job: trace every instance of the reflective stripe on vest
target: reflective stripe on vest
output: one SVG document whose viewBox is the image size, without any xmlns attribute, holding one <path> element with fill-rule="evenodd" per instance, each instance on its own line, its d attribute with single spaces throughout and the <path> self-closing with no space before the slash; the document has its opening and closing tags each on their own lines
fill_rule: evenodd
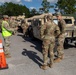
<svg viewBox="0 0 76 75">
<path fill-rule="evenodd" d="M 7 30 L 8 29 L 4 28 L 3 24 L 4 26 L 4 23 L 7 23 L 8 25 L 8 22 L 4 21 L 2 23 L 2 35 L 3 37 L 7 37 L 12 35 L 12 32 Z"/>
</svg>

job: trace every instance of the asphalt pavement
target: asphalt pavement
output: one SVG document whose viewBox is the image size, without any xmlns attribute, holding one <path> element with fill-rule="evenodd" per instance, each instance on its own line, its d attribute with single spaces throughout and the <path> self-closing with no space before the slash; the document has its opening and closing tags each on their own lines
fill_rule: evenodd
<svg viewBox="0 0 76 75">
<path fill-rule="evenodd" d="M 40 40 L 34 39 L 29 38 L 31 37 L 24 38 L 22 37 L 22 33 L 17 33 L 17 34 L 12 36 L 11 38 L 11 42 L 10 51 L 12 57 L 10 58 L 6 58 L 6 61 L 9 67 L 8 69 L 0 70 L 0 75 L 76 75 L 76 48 L 74 44 L 70 44 L 66 45 L 65 50 L 64 48 L 64 53 L 65 55 L 63 60 L 59 63 L 54 63 L 54 64 L 53 68 L 50 68 L 46 70 L 42 70 L 40 67 L 40 66 L 43 62 L 42 50 L 41 45 L 42 47 L 42 42 Z M 1 35 L 1 32 L 0 35 L 0 39 L 4 40 L 3 39 Z M 3 44 L 4 46 L 4 43 Z"/>
</svg>

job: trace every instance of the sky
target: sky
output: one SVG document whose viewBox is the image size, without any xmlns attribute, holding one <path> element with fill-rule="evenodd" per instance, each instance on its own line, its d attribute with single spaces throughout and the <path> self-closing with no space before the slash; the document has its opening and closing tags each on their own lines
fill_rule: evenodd
<svg viewBox="0 0 76 75">
<path fill-rule="evenodd" d="M 35 8 L 37 10 L 43 6 L 41 6 L 42 0 L 0 0 L 0 4 L 2 4 L 6 2 L 11 2 L 24 5 L 28 8 L 31 9 Z M 56 3 L 58 0 L 46 0 L 52 4 Z M 50 9 L 50 13 L 51 11 L 53 14 L 54 10 L 55 9 Z"/>
</svg>

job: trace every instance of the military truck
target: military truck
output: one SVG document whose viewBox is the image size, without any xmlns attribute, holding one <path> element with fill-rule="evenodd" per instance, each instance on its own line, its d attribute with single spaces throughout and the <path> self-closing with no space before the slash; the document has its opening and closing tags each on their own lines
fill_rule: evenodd
<svg viewBox="0 0 76 75">
<path fill-rule="evenodd" d="M 66 31 L 65 35 L 66 35 L 65 41 L 66 43 L 70 42 L 74 42 L 76 46 L 76 25 L 74 24 L 75 20 L 74 17 L 68 16 L 63 16 L 61 17 L 65 20 L 66 24 Z M 40 15 L 39 15 L 32 17 L 31 23 L 32 27 L 31 31 L 30 32 L 32 36 L 30 37 L 34 37 L 38 39 L 42 40 L 40 36 L 40 29 L 41 25 L 42 25 L 46 22 L 47 22 L 46 18 L 43 17 L 46 15 L 48 15 L 48 13 Z M 56 16 L 53 16 L 53 21 L 57 24 L 58 24 L 58 20 L 57 20 Z M 51 14 L 51 13 L 50 12 L 50 14 Z"/>
</svg>

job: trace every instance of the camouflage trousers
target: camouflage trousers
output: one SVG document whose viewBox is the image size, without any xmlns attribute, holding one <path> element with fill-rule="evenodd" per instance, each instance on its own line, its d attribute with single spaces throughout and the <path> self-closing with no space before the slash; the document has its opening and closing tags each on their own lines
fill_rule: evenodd
<svg viewBox="0 0 76 75">
<path fill-rule="evenodd" d="M 57 55 L 60 59 L 61 57 L 64 53 L 63 49 L 64 50 L 63 44 L 64 46 L 65 34 L 61 34 L 57 39 L 58 40 L 57 47 Z"/>
<path fill-rule="evenodd" d="M 17 30 L 14 30 L 13 34 L 15 35 L 17 32 Z"/>
<path fill-rule="evenodd" d="M 23 35 L 27 36 L 28 34 L 28 29 L 23 29 Z"/>
<path fill-rule="evenodd" d="M 25 29 L 23 29 L 23 32 L 24 36 L 27 30 Z"/>
<path fill-rule="evenodd" d="M 6 54 L 10 54 L 9 50 L 10 48 L 10 37 L 4 37 L 4 53 Z"/>
<path fill-rule="evenodd" d="M 55 42 L 55 38 L 54 38 L 49 40 L 47 39 L 43 40 L 43 47 L 42 45 L 43 51 L 42 49 L 43 55 L 43 61 L 44 63 L 42 64 L 47 65 L 48 63 L 48 53 L 50 57 L 50 64 L 53 64 L 54 56 L 54 50 Z"/>
<path fill-rule="evenodd" d="M 17 30 L 14 30 L 12 34 L 15 35 L 17 32 Z M 12 27 L 10 28 L 15 29 L 17 27 Z"/>
</svg>

